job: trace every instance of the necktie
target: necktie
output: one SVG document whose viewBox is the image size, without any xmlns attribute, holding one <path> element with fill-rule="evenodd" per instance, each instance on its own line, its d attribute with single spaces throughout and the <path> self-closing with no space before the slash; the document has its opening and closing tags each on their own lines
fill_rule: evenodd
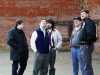
<svg viewBox="0 0 100 75">
<path fill-rule="evenodd" d="M 52 36 L 52 47 L 55 48 L 54 38 Z"/>
<path fill-rule="evenodd" d="M 55 44 L 54 39 L 53 32 L 51 33 L 51 37 L 52 45 L 51 43 L 53 49 L 54 47 L 55 49 Z"/>
</svg>

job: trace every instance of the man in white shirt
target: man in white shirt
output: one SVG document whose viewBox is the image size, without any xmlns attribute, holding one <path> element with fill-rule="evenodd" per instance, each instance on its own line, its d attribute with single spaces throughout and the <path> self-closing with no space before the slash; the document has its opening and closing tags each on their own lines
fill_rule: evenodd
<svg viewBox="0 0 100 75">
<path fill-rule="evenodd" d="M 49 40 L 49 36 L 46 30 L 47 26 L 47 23 L 45 19 L 42 19 L 39 25 L 41 26 L 33 32 L 32 35 L 30 42 L 32 50 L 35 52 L 35 59 L 33 71 L 33 75 L 47 75 L 48 70 L 49 56 L 49 44 L 50 46 Z"/>
<path fill-rule="evenodd" d="M 55 75 L 55 68 L 56 54 L 56 50 L 60 49 L 62 45 L 62 37 L 60 32 L 55 28 L 55 24 L 53 20 L 52 19 L 48 19 L 47 22 L 48 30 L 50 37 L 50 42 L 51 42 L 50 46 L 49 59 L 49 67 L 50 65 L 49 70 L 49 75 Z"/>
</svg>

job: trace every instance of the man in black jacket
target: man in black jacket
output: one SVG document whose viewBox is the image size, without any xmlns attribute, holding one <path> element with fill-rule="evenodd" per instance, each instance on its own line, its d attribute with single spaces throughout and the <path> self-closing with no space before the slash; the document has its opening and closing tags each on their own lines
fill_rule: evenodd
<svg viewBox="0 0 100 75">
<path fill-rule="evenodd" d="M 10 49 L 10 58 L 12 62 L 12 75 L 23 75 L 23 74 L 25 70 L 27 65 L 28 55 L 28 46 L 26 37 L 22 29 L 23 29 L 24 25 L 23 21 L 22 20 L 18 20 L 16 23 L 16 26 L 8 32 L 8 39 L 7 44 L 9 45 Z"/>
<path fill-rule="evenodd" d="M 94 49 L 94 43 L 96 40 L 96 26 L 94 21 L 89 18 L 89 11 L 87 10 L 82 10 L 81 13 L 81 18 L 83 21 L 82 25 L 82 29 L 80 37 L 80 61 L 82 73 L 82 75 L 94 75 L 92 65 L 92 53 Z"/>
</svg>

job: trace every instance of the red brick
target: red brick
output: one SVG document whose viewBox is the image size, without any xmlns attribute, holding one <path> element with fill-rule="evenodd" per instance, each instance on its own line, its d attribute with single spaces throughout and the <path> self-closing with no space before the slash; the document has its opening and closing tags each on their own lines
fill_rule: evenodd
<svg viewBox="0 0 100 75">
<path fill-rule="evenodd" d="M 74 15 L 78 13 L 75 12 L 74 11 L 74 10 L 79 11 L 79 5 L 78 4 L 78 3 L 73 0 L 66 0 L 68 1 L 64 0 L 44 0 L 46 1 L 40 0 L 19 0 L 21 1 L 13 0 L 1 0 L 0 3 L 0 15 L 5 16 L 29 16 L 27 17 L 34 16 L 58 16 L 62 15 L 62 14 L 70 16 L 68 15 L 72 15 L 66 12 L 74 12 L 73 15 L 74 13 Z M 76 8 L 77 8 L 78 8 L 77 10 Z M 56 10 L 57 8 L 57 12 Z M 59 15 L 58 14 L 59 11 Z"/>
</svg>

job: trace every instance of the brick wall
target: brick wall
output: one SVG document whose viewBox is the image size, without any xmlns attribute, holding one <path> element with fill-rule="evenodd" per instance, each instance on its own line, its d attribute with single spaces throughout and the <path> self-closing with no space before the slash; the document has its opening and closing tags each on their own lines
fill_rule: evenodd
<svg viewBox="0 0 100 75">
<path fill-rule="evenodd" d="M 100 19 L 100 0 L 87 0 L 87 5 L 89 10 L 91 10 L 91 14 L 93 19 Z"/>
<path fill-rule="evenodd" d="M 8 30 L 13 26 L 14 26 L 14 24 L 16 20 L 19 16 L 24 16 L 23 18 L 25 22 L 26 28 L 25 26 L 25 31 L 26 31 L 28 36 L 26 37 L 30 38 L 31 33 L 34 28 L 34 26 L 36 26 L 39 21 L 42 18 L 40 17 L 48 16 L 52 17 L 57 20 L 69 20 L 73 17 L 72 16 L 78 15 L 79 13 L 79 3 L 75 1 L 77 0 L 66 0 L 68 1 L 64 0 L 0 0 L 0 17 L 1 15 L 0 20 L 0 33 L 1 31 L 0 38 L 0 42 L 2 42 L 2 44 L 4 47 L 6 42 L 4 41 L 8 38 L 6 38 Z M 72 13 L 73 12 L 75 13 Z"/>
<path fill-rule="evenodd" d="M 30 37 L 33 30 L 33 29 L 37 27 L 39 22 L 42 16 L 43 17 L 49 17 L 47 16 L 54 18 L 56 20 L 61 20 L 59 21 L 67 20 L 65 21 L 73 19 L 71 18 L 78 15 L 79 15 L 80 7 L 80 5 L 79 0 L 0 0 L 0 33 L 1 31 L 0 36 L 0 40 L 1 44 L 0 46 L 6 47 L 4 46 L 6 46 L 7 34 L 8 30 L 12 27 L 13 27 L 17 18 L 22 17 L 22 18 L 25 22 L 25 31 L 28 39 L 28 43 L 30 38 Z M 100 19 L 100 1 L 98 0 L 87 0 L 88 7 L 91 11 L 92 18 L 95 19 Z M 66 38 L 68 37 L 68 28 L 63 26 L 62 27 L 58 27 L 58 28 L 62 33 L 63 37 Z M 97 45 L 96 48 L 99 48 L 100 47 L 99 45 L 99 41 Z M 100 31 L 100 26 L 99 29 Z"/>
<path fill-rule="evenodd" d="M 28 17 L 32 16 L 30 17 L 35 16 L 57 16 L 61 17 L 65 16 L 67 19 L 67 16 L 70 17 L 73 15 L 75 15 L 79 13 L 79 2 L 78 2 L 75 0 L 66 0 L 68 1 L 64 0 L 0 0 L 0 12 L 1 10 L 0 15 L 3 16 L 28 16 Z M 75 13 L 72 13 L 73 12 Z"/>
</svg>

